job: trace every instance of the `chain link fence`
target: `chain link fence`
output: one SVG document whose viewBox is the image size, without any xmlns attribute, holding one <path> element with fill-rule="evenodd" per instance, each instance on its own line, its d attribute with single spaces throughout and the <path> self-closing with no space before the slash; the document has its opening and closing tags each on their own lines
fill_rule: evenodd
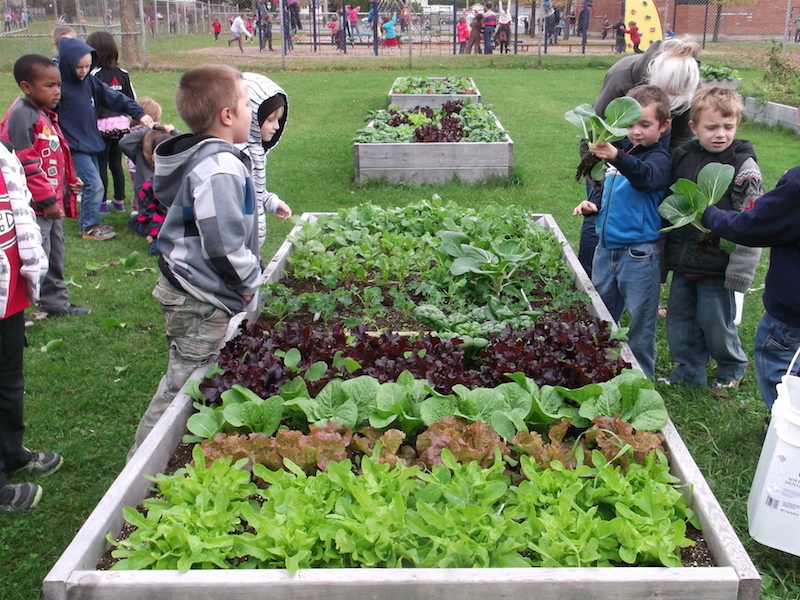
<svg viewBox="0 0 800 600">
<path fill-rule="evenodd" d="M 415 56 L 460 54 L 465 49 L 457 35 L 457 24 L 463 20 L 469 27 L 476 15 L 486 12 L 483 4 L 457 0 L 455 4 L 425 5 L 409 0 L 362 1 L 345 10 L 338 1 L 253 0 L 245 6 L 190 0 L 44 0 L 45 6 L 31 6 L 24 0 L 12 0 L 3 5 L 4 26 L 0 39 L 0 69 L 10 69 L 15 59 L 28 51 L 53 56 L 52 30 L 57 23 L 70 24 L 81 38 L 101 28 L 114 33 L 120 47 L 122 67 L 183 68 L 209 62 L 226 62 L 249 68 L 266 63 L 265 68 L 275 68 L 289 61 L 308 59 L 339 60 L 376 58 L 410 63 Z M 643 49 L 651 42 L 646 35 L 692 34 L 703 46 L 705 54 L 739 55 L 744 63 L 763 68 L 767 51 L 777 43 L 784 58 L 800 63 L 800 0 L 542 0 L 532 3 L 519 0 L 508 0 L 493 9 L 505 8 L 510 53 L 544 57 L 551 55 L 613 54 L 616 50 L 633 51 L 630 36 L 624 38 L 621 49 L 616 46 L 614 25 L 640 18 L 639 29 L 644 34 Z M 239 41 L 230 42 L 232 21 L 240 14 L 249 33 Z M 398 45 L 387 44 L 385 24 L 393 25 Z"/>
</svg>

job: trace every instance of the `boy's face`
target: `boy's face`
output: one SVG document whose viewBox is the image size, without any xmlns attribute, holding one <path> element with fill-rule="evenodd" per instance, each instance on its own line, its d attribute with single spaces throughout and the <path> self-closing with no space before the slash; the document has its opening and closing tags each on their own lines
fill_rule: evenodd
<svg viewBox="0 0 800 600">
<path fill-rule="evenodd" d="M 54 65 L 42 68 L 36 70 L 31 82 L 25 81 L 20 82 L 20 88 L 26 96 L 29 101 L 38 108 L 42 108 L 55 109 L 61 97 L 61 76 L 58 66 Z"/>
<path fill-rule="evenodd" d="M 712 110 L 705 110 L 701 112 L 697 121 L 690 121 L 689 124 L 692 131 L 697 137 L 702 148 L 711 153 L 720 153 L 727 149 L 733 142 L 738 126 L 738 118 L 734 116 L 724 117 L 718 109 Z"/>
<path fill-rule="evenodd" d="M 91 53 L 87 53 L 87 54 L 77 61 L 75 69 L 76 74 L 79 79 L 83 80 L 89 73 L 91 69 L 92 61 L 92 57 Z"/>
<path fill-rule="evenodd" d="M 247 142 L 249 135 L 249 129 L 251 121 L 251 113 L 248 89 L 243 80 L 239 80 L 238 84 L 240 91 L 239 101 L 232 111 L 232 125 L 233 143 L 242 143 Z"/>
<path fill-rule="evenodd" d="M 635 145 L 650 146 L 658 142 L 662 133 L 666 130 L 669 125 L 670 121 L 668 120 L 663 124 L 659 122 L 655 102 L 642 107 L 642 112 L 641 117 L 638 122 L 628 128 L 627 138 Z"/>
<path fill-rule="evenodd" d="M 284 107 L 282 106 L 271 113 L 263 123 L 260 129 L 262 141 L 267 142 L 271 141 L 273 137 L 280 129 L 280 120 L 284 113 Z"/>
</svg>

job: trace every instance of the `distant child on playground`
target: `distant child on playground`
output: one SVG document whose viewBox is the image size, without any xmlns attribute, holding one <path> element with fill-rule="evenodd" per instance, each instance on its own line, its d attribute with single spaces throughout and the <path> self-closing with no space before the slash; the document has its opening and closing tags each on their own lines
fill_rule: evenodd
<svg viewBox="0 0 800 600">
<path fill-rule="evenodd" d="M 275 194 L 268 191 L 266 187 L 266 171 L 267 155 L 278 143 L 284 131 L 288 117 L 288 98 L 284 90 L 271 80 L 260 74 L 245 72 L 243 77 L 249 93 L 252 118 L 248 139 L 244 149 L 252 162 L 252 175 L 256 196 L 259 220 L 259 246 L 263 245 L 266 238 L 266 213 L 274 213 L 279 219 L 288 220 L 293 213 L 288 205 Z"/>
<path fill-rule="evenodd" d="M 214 40 L 217 41 L 221 32 L 221 24 L 218 18 L 216 17 L 215 17 L 212 23 L 212 29 L 214 37 Z"/>
<path fill-rule="evenodd" d="M 137 429 L 135 442 L 128 455 L 130 460 L 191 374 L 199 367 L 213 362 L 225 340 L 231 320 L 236 314 L 255 309 L 263 268 L 258 241 L 258 214 L 252 181 L 250 160 L 233 145 L 247 142 L 251 125 L 250 97 L 241 72 L 231 66 L 211 64 L 188 69 L 180 78 L 175 97 L 176 110 L 192 132 L 163 141 L 156 150 L 154 186 L 155 194 L 168 210 L 158 238 L 161 255 L 159 262 L 161 274 L 153 294 L 158 300 L 165 318 L 169 355 L 169 364 L 156 392 Z"/>
<path fill-rule="evenodd" d="M 335 45 L 339 51 L 343 49 L 342 34 L 339 24 L 339 20 L 337 16 L 331 16 L 327 25 L 331 32 L 331 43 Z"/>
<path fill-rule="evenodd" d="M 456 27 L 457 37 L 459 44 L 459 54 L 465 54 L 467 43 L 469 36 L 469 27 L 467 24 L 465 16 L 461 16 Z"/>
<path fill-rule="evenodd" d="M 706 368 L 709 358 L 714 358 L 717 364 L 717 375 L 713 387 L 721 389 L 738 386 L 747 368 L 748 358 L 743 349 L 734 320 L 736 312 L 734 292 L 745 293 L 751 285 L 762 250 L 739 245 L 729 254 L 694 226 L 687 225 L 667 232 L 665 251 L 667 269 L 673 271 L 666 316 L 666 334 L 671 356 L 677 365 L 664 382 L 700 387 L 707 384 Z M 708 86 L 700 89 L 692 99 L 689 124 L 697 139 L 675 150 L 673 157 L 673 182 L 680 178 L 696 182 L 701 169 L 712 163 L 731 165 L 735 168 L 733 180 L 716 206 L 724 210 L 743 211 L 749 209 L 764 192 L 763 182 L 750 141 L 734 139 L 744 109 L 735 91 L 719 86 Z"/>
<path fill-rule="evenodd" d="M 230 32 L 231 37 L 228 41 L 228 47 L 233 41 L 237 41 L 240 51 L 244 53 L 242 42 L 242 36 L 249 37 L 249 33 L 246 28 L 245 23 L 245 14 L 243 13 L 236 16 L 231 25 Z"/>
<path fill-rule="evenodd" d="M 143 109 L 130 98 L 110 88 L 89 73 L 97 56 L 96 52 L 82 40 L 62 37 L 58 43 L 60 59 L 59 64 L 62 82 L 62 95 L 57 111 L 61 120 L 61 126 L 71 149 L 76 173 L 84 185 L 80 210 L 79 225 L 83 239 L 92 240 L 106 240 L 115 237 L 114 229 L 100 224 L 100 207 L 105 198 L 99 170 L 98 155 L 105 150 L 105 143 L 97 127 L 98 109 L 104 108 L 123 113 L 151 127 L 153 120 L 144 114 Z"/>
<path fill-rule="evenodd" d="M 261 23 L 262 40 L 260 50 L 263 51 L 265 45 L 268 46 L 268 50 L 273 51 L 272 40 L 272 22 L 270 14 L 266 14 L 263 19 Z"/>
<path fill-rule="evenodd" d="M 628 24 L 628 29 L 623 29 L 623 33 L 629 35 L 632 43 L 634 54 L 642 54 L 643 52 L 639 47 L 641 40 L 641 36 L 638 28 L 635 21 L 630 21 Z"/>
<path fill-rule="evenodd" d="M 641 105 L 642 111 L 639 121 L 628 128 L 627 139 L 615 143 L 601 142 L 589 148 L 592 153 L 608 162 L 599 212 L 596 204 L 590 200 L 583 201 L 573 210 L 573 216 L 598 213 L 597 226 L 599 241 L 593 260 L 592 281 L 615 321 L 619 321 L 625 309 L 630 314 L 629 346 L 646 376 L 653 377 L 655 370 L 655 343 L 660 283 L 660 235 L 661 219 L 658 208 L 670 183 L 672 167 L 667 147 L 668 138 L 661 137 L 670 125 L 670 101 L 665 91 L 653 85 L 639 85 L 627 94 Z"/>
<path fill-rule="evenodd" d="M 394 47 L 398 46 L 397 34 L 395 28 L 396 18 L 396 14 L 392 12 L 392 16 L 388 20 L 384 17 L 381 27 L 384 32 L 384 44 L 388 49 L 388 53 L 391 54 Z"/>
<path fill-rule="evenodd" d="M 112 207 L 118 211 L 125 211 L 125 175 L 122 164 L 122 152 L 119 146 L 119 140 L 130 131 L 130 122 L 126 113 L 99 107 L 97 125 L 105 144 L 105 151 L 98 155 L 99 169 L 105 192 L 105 198 L 101 208 L 101 213 L 108 213 L 109 192 L 108 169 L 111 171 L 114 189 Z M 99 64 L 90 73 L 114 90 L 123 94 L 132 100 L 136 100 L 136 95 L 127 71 L 119 67 L 119 52 L 112 34 L 105 31 L 96 31 L 89 35 L 86 41 L 97 52 Z"/>
<path fill-rule="evenodd" d="M 65 246 L 63 227 L 63 217 L 77 218 L 77 196 L 83 188 L 81 180 L 76 176 L 69 148 L 54 111 L 61 97 L 61 76 L 57 65 L 43 55 L 29 54 L 21 57 L 14 63 L 14 77 L 25 96 L 15 101 L 0 123 L 0 138 L 10 143 L 19 159 L 23 162 L 27 184 L 33 199 L 32 206 L 36 214 L 36 220 L 42 235 L 42 246 L 49 262 L 47 273 L 42 279 L 40 295 L 33 318 L 37 319 L 66 315 L 80 315 L 88 313 L 89 309 L 75 306 L 70 302 L 64 278 Z"/>
</svg>

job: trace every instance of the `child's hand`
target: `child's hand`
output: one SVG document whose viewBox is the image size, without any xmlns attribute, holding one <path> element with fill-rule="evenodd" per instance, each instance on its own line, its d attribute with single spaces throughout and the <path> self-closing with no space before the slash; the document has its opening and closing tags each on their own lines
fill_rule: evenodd
<svg viewBox="0 0 800 600">
<path fill-rule="evenodd" d="M 76 178 L 76 182 L 69 184 L 69 189 L 71 193 L 75 195 L 79 194 L 82 190 L 84 186 L 83 182 L 80 178 Z"/>
<path fill-rule="evenodd" d="M 139 121 L 141 124 L 151 128 L 155 125 L 155 121 L 148 115 L 144 115 Z"/>
<path fill-rule="evenodd" d="M 176 128 L 172 125 L 162 125 L 163 128 L 165 132 L 170 133 L 172 133 L 175 129 Z"/>
<path fill-rule="evenodd" d="M 63 215 L 61 210 L 56 202 L 54 202 L 43 209 L 43 215 L 45 219 L 52 220 L 60 219 Z"/>
<path fill-rule="evenodd" d="M 599 142 L 589 147 L 590 152 L 596 156 L 604 160 L 613 160 L 617 158 L 619 151 L 617 147 L 608 142 Z"/>
<path fill-rule="evenodd" d="M 583 200 L 573 211 L 572 216 L 589 215 L 597 213 L 599 209 L 595 204 L 587 200 Z"/>
<path fill-rule="evenodd" d="M 275 215 L 280 219 L 284 220 L 288 220 L 292 216 L 292 212 L 290 207 L 283 201 L 279 201 L 279 202 L 275 211 Z"/>
</svg>

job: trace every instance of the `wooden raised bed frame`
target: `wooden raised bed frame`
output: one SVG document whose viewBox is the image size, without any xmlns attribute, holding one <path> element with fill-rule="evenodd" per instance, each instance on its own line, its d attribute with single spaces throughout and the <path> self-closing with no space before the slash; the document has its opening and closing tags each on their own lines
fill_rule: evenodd
<svg viewBox="0 0 800 600">
<path fill-rule="evenodd" d="M 457 176 L 462 182 L 473 183 L 493 176 L 508 177 L 512 174 L 514 163 L 514 146 L 512 140 L 506 131 L 504 142 L 441 142 L 419 143 L 408 142 L 388 143 L 354 143 L 355 183 L 361 183 L 367 180 L 384 178 L 391 183 L 424 184 L 445 184 Z"/>
<path fill-rule="evenodd" d="M 392 91 L 397 83 L 402 78 L 397 78 L 389 91 L 388 96 L 389 104 L 394 104 L 406 109 L 412 109 L 418 106 L 426 106 L 437 109 L 442 107 L 445 102 L 457 100 L 470 100 L 474 103 L 481 103 L 481 95 L 473 79 L 469 79 L 477 93 L 473 94 L 405 94 L 393 93 Z M 428 79 L 440 81 L 447 79 L 446 77 L 429 77 Z"/>
<path fill-rule="evenodd" d="M 638 567 L 603 568 L 347 569 L 303 569 L 293 575 L 282 569 L 249 570 L 137 571 L 96 571 L 96 564 L 109 547 L 105 533 L 117 534 L 123 526 L 122 507 L 139 505 L 152 483 L 143 476 L 162 472 L 185 431 L 185 422 L 194 411 L 190 397 L 182 390 L 131 461 L 124 468 L 42 583 L 45 600 L 197 600 L 201 598 L 248 600 L 484 600 L 495 596 L 507 600 L 651 600 L 685 600 L 692 597 L 707 600 L 757 600 L 760 596 L 761 578 L 671 421 L 664 428 L 672 471 L 686 485 L 683 490 L 701 523 L 704 536 L 719 566 L 690 568 Z M 591 312 L 611 322 L 611 317 L 551 215 L 535 215 L 537 222 L 554 231 L 563 244 L 563 254 L 575 273 L 575 286 L 588 293 L 592 301 Z M 292 247 L 287 240 L 267 267 L 269 282 L 281 279 Z M 622 357 L 636 365 L 626 346 Z M 303 218 L 316 219 L 314 213 L 305 213 Z M 193 376 L 200 379 L 204 373 L 198 370 Z"/>
</svg>

